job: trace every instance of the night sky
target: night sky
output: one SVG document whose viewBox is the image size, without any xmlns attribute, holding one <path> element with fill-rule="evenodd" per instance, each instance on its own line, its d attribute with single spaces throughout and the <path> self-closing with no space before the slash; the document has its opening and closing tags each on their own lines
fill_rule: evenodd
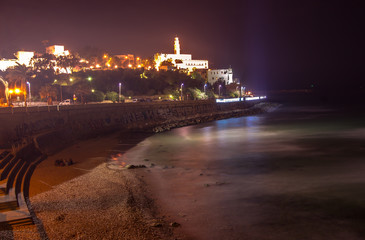
<svg viewBox="0 0 365 240">
<path fill-rule="evenodd" d="M 49 45 L 61 44 L 71 51 L 77 51 L 86 46 L 98 47 L 112 54 L 123 54 L 130 53 L 143 57 L 148 57 L 158 52 L 173 53 L 173 38 L 177 35 L 180 39 L 182 53 L 191 53 L 194 59 L 208 59 L 211 68 L 226 68 L 231 65 L 235 74 L 247 87 L 260 90 L 306 88 L 313 84 L 315 88 L 330 89 L 364 87 L 364 27 L 363 22 L 364 8 L 360 5 L 361 1 L 300 1 L 284 0 L 200 1 L 78 1 L 37 0 L 29 1 L 0 0 L 0 57 L 9 57 L 18 50 L 33 50 L 44 52 L 42 41 L 48 40 Z"/>
</svg>

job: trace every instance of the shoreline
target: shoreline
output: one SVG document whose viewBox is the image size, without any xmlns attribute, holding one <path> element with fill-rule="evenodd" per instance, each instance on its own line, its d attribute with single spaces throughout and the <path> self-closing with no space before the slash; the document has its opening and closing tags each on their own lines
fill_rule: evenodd
<svg viewBox="0 0 365 240">
<path fill-rule="evenodd" d="M 115 133 L 100 137 L 79 141 L 49 157 L 37 167 L 31 179 L 30 201 L 36 215 L 43 224 L 45 231 L 51 239 L 95 238 L 95 236 L 108 239 L 191 239 L 181 228 L 174 226 L 174 219 L 162 215 L 167 213 L 158 201 L 152 200 L 157 197 L 155 191 L 150 191 L 156 188 L 150 186 L 153 182 L 147 184 L 145 180 L 152 176 L 145 176 L 151 172 L 147 169 L 121 170 L 114 171 L 108 167 L 107 158 L 113 159 L 113 154 L 122 154 L 127 151 L 152 134 L 153 133 L 120 133 L 124 136 Z M 13 229 L 14 239 L 39 239 L 39 234 L 35 226 L 26 226 Z M 172 128 L 198 124 L 200 121 L 192 121 L 188 119 L 182 124 L 160 126 L 162 131 L 166 131 Z M 75 164 L 70 166 L 60 167 L 54 165 L 55 160 L 61 158 L 72 158 Z M 243 115 L 255 115 L 256 111 L 251 111 Z M 103 223 L 110 221 L 110 219 L 114 219 L 104 227 Z M 261 112 L 267 112 L 267 109 L 261 109 Z M 243 112 L 237 112 L 238 117 Z M 133 222 L 133 226 L 130 226 L 129 222 Z M 222 119 L 226 115 L 222 114 Z M 106 183 L 111 183 L 111 187 Z"/>
<path fill-rule="evenodd" d="M 144 173 L 140 174 L 140 169 L 130 170 L 113 170 L 108 167 L 108 159 L 112 161 L 113 156 L 119 156 L 138 144 L 152 134 L 140 133 L 117 133 L 104 136 L 76 142 L 70 146 L 50 156 L 39 165 L 31 178 L 30 191 L 30 202 L 37 218 L 45 230 L 44 234 L 50 239 L 143 239 L 149 240 L 158 239 L 187 239 L 175 236 L 169 222 L 159 215 L 159 211 L 154 204 L 153 194 L 144 180 Z M 0 231 L 0 237 L 6 239 L 41 239 L 37 224 L 25 226 L 15 226 L 12 230 Z M 75 161 L 73 165 L 61 167 L 53 165 L 56 159 L 64 158 L 68 159 L 70 156 Z"/>
</svg>

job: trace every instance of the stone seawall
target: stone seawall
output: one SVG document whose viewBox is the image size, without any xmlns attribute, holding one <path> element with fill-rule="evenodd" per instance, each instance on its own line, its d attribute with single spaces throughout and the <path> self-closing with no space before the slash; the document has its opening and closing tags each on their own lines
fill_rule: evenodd
<svg viewBox="0 0 365 240">
<path fill-rule="evenodd" d="M 118 130 L 131 130 L 152 131 L 157 132 L 167 130 L 171 128 L 197 123 L 236 116 L 245 115 L 255 103 L 242 102 L 218 104 L 213 101 L 187 101 L 185 102 L 162 102 L 117 104 L 99 104 L 79 105 L 40 107 L 20 108 L 6 108 L 0 109 L 0 147 L 5 148 L 26 142 L 32 141 L 33 138 L 37 138 L 40 145 L 57 145 L 48 141 L 57 141 L 65 143 L 71 139 L 82 138 Z"/>
</svg>

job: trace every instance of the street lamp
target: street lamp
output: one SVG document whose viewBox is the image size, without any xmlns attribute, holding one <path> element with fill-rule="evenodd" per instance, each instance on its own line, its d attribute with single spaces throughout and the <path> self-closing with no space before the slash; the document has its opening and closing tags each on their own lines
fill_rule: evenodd
<svg viewBox="0 0 365 240">
<path fill-rule="evenodd" d="M 118 101 L 120 104 L 121 100 L 121 83 L 119 83 L 119 99 Z"/>
<path fill-rule="evenodd" d="M 29 81 L 27 81 L 27 84 L 29 88 L 29 102 L 31 102 L 31 85 Z"/>
<path fill-rule="evenodd" d="M 221 94 L 221 87 L 223 86 L 219 85 L 219 98 Z"/>
<path fill-rule="evenodd" d="M 183 97 L 183 89 L 184 83 L 181 83 L 181 102 L 183 98 L 182 95 Z"/>
</svg>

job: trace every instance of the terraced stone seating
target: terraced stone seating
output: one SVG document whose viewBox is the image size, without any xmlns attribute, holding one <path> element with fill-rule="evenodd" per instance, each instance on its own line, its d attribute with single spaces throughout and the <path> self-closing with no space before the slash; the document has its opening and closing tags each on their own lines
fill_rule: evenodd
<svg viewBox="0 0 365 240">
<path fill-rule="evenodd" d="M 26 225 L 33 224 L 31 213 L 28 208 L 27 201 L 26 201 L 29 197 L 29 189 L 30 179 L 37 165 L 46 158 L 33 144 L 29 144 L 18 151 L 15 155 L 8 151 L 2 151 L 0 154 L 0 230 L 9 229 L 16 225 Z"/>
</svg>

